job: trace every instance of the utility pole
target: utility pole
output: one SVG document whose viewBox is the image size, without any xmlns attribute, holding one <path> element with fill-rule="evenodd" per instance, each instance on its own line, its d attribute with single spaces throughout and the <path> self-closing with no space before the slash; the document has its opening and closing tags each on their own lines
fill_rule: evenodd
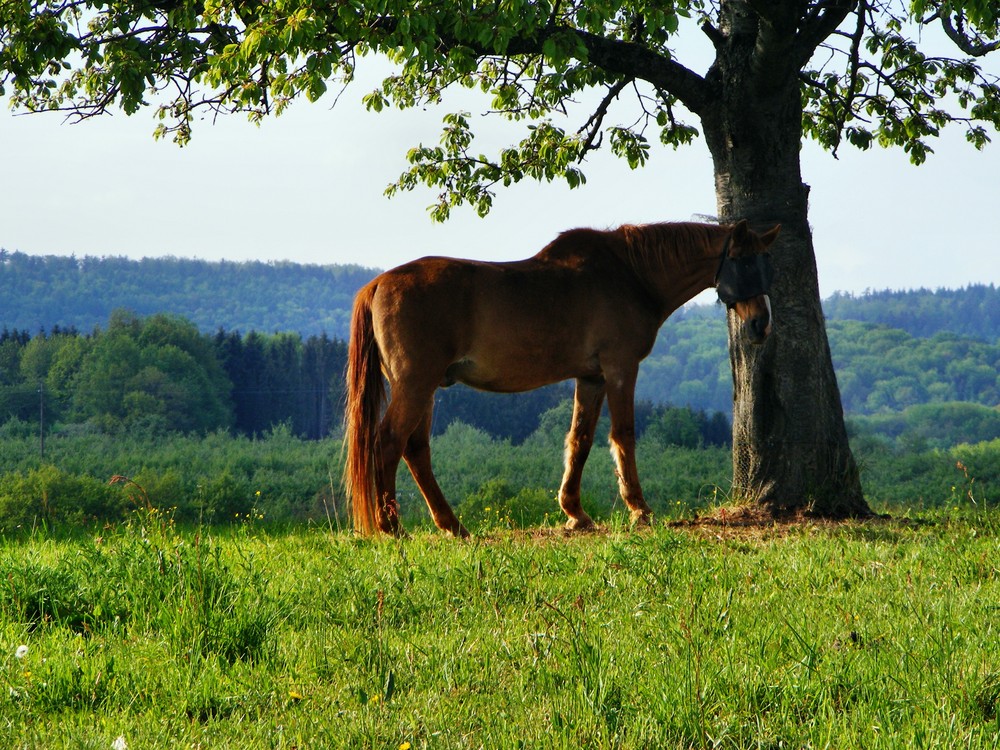
<svg viewBox="0 0 1000 750">
<path fill-rule="evenodd" d="M 45 426 L 44 419 L 45 415 L 44 404 L 44 381 L 40 381 L 38 390 L 40 399 L 39 400 L 40 428 L 39 426 L 40 455 L 43 460 L 44 458 L 45 445 L 44 438 L 44 432 Z"/>
</svg>

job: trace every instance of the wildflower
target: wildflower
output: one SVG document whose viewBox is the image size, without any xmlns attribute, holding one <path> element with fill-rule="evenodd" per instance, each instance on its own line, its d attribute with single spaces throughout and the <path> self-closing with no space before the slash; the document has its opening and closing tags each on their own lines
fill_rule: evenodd
<svg viewBox="0 0 1000 750">
<path fill-rule="evenodd" d="M 411 750 L 412 744 L 406 740 L 399 745 L 398 750 Z"/>
<path fill-rule="evenodd" d="M 304 695 L 298 691 L 294 690 L 289 690 L 289 697 L 293 700 L 298 701 L 303 699 Z"/>
<path fill-rule="evenodd" d="M 29 650 L 27 645 L 19 645 L 15 651 L 15 655 L 16 659 L 20 660 L 24 659 L 27 655 Z"/>
<path fill-rule="evenodd" d="M 120 735 L 112 742 L 111 746 L 112 750 L 127 750 L 127 744 L 124 736 Z"/>
</svg>

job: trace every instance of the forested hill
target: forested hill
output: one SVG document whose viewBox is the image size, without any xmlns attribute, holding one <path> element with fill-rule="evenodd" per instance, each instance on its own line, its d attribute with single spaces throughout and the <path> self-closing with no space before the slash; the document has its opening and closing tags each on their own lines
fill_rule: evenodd
<svg viewBox="0 0 1000 750">
<path fill-rule="evenodd" d="M 853 320 L 884 325 L 902 330 L 913 336 L 926 338 L 941 332 L 948 332 L 992 342 L 1000 341 L 1000 290 L 993 285 L 977 284 L 956 290 L 940 289 L 933 291 L 925 289 L 906 291 L 871 291 L 859 296 L 837 292 L 823 303 L 826 316 L 831 320 Z"/>
<path fill-rule="evenodd" d="M 302 265 L 293 263 L 213 262 L 170 257 L 135 260 L 119 257 L 86 257 L 36 256 L 0 250 L 0 326 L 33 334 L 56 327 L 88 332 L 99 326 L 105 326 L 114 310 L 124 308 L 143 316 L 164 313 L 180 315 L 208 333 L 222 328 L 229 330 L 273 332 L 297 332 L 307 336 L 324 333 L 346 339 L 351 304 L 355 291 L 378 272 L 355 265 Z"/>
<path fill-rule="evenodd" d="M 375 270 L 353 265 L 303 265 L 291 263 L 211 262 L 170 257 L 135 261 L 120 257 L 84 257 L 38 256 L 0 250 L 0 326 L 34 335 L 43 329 L 74 328 L 84 333 L 106 324 L 115 309 L 126 308 L 142 316 L 166 312 L 182 316 L 204 331 L 227 330 L 300 333 L 305 336 L 322 334 L 346 339 L 351 301 L 356 290 L 376 274 Z M 835 294 L 823 303 L 828 320 L 853 320 L 885 325 L 924 339 L 942 331 L 992 342 L 1000 341 L 1000 291 L 992 285 L 975 285 L 959 290 L 880 291 L 859 296 Z M 669 324 L 702 319 L 721 321 L 723 315 L 712 305 L 681 310 Z"/>
</svg>

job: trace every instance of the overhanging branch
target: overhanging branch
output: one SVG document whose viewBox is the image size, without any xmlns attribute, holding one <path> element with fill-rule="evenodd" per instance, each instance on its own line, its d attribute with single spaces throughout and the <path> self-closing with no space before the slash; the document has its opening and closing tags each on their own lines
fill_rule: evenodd
<svg viewBox="0 0 1000 750">
<path fill-rule="evenodd" d="M 612 101 L 618 97 L 622 90 L 631 82 L 627 79 L 622 79 L 608 89 L 607 93 L 591 116 L 578 132 L 586 134 L 581 149 L 579 159 L 582 160 L 588 152 L 599 148 L 600 144 L 599 136 L 603 122 Z"/>
<path fill-rule="evenodd" d="M 859 24 L 863 23 L 863 18 L 868 11 L 868 4 L 866 0 L 828 0 L 817 3 L 801 25 L 794 47 L 796 63 L 799 68 L 805 65 L 822 42 L 834 33 L 852 11 L 859 13 Z"/>
<path fill-rule="evenodd" d="M 662 54 L 640 44 L 612 39 L 583 31 L 576 31 L 577 36 L 583 41 L 588 51 L 588 62 L 619 75 L 645 81 L 673 95 L 695 114 L 701 114 L 709 104 L 709 90 L 704 78 Z"/>
<path fill-rule="evenodd" d="M 709 92 L 704 78 L 656 50 L 638 43 L 607 37 L 584 30 L 550 24 L 529 35 L 514 36 L 500 49 L 474 41 L 458 39 L 447 35 L 440 35 L 436 42 L 445 50 L 460 47 L 472 50 L 477 56 L 500 58 L 543 54 L 545 42 L 559 34 L 574 34 L 588 51 L 585 61 L 618 77 L 645 81 L 673 95 L 694 113 L 699 114 L 709 104 Z M 398 26 L 398 19 L 391 17 L 379 17 L 370 27 L 391 34 Z"/>
<path fill-rule="evenodd" d="M 940 13 L 938 16 L 945 32 L 961 51 L 975 57 L 984 56 L 1000 48 L 1000 40 L 989 42 L 982 42 L 977 34 L 975 39 L 971 38 L 965 27 L 964 17 L 960 14 L 956 14 L 957 24 L 952 20 L 952 16 L 947 13 Z"/>
</svg>

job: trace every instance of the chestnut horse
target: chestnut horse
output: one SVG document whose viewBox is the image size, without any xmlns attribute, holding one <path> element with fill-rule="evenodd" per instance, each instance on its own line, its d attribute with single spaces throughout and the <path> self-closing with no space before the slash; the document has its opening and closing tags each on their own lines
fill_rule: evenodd
<svg viewBox="0 0 1000 750">
<path fill-rule="evenodd" d="M 566 441 L 565 470 L 558 496 L 569 529 L 586 529 L 595 525 L 580 503 L 581 473 L 590 450 L 603 400 L 607 398 L 611 421 L 610 441 L 621 496 L 636 522 L 648 521 L 652 512 L 641 492 L 635 461 L 634 390 L 640 361 L 650 352 L 660 326 L 671 313 L 704 289 L 716 286 L 721 300 L 736 311 L 750 340 L 759 343 L 771 332 L 769 289 L 772 274 L 767 250 L 781 229 L 779 225 L 759 235 L 743 221 L 734 225 L 679 223 L 628 225 L 609 231 L 580 229 L 564 232 L 532 258 L 514 262 L 484 262 L 434 257 L 420 259 L 383 273 L 358 292 L 353 306 L 347 375 L 345 487 L 353 508 L 354 527 L 362 533 L 402 534 L 396 497 L 396 473 L 401 457 L 407 464 L 438 528 L 464 538 L 468 533 L 446 500 L 432 472 L 429 442 L 434 390 L 459 382 L 490 392 L 520 392 L 571 378 L 576 380 L 573 417 Z M 387 408 L 384 377 L 390 396 Z"/>
</svg>

